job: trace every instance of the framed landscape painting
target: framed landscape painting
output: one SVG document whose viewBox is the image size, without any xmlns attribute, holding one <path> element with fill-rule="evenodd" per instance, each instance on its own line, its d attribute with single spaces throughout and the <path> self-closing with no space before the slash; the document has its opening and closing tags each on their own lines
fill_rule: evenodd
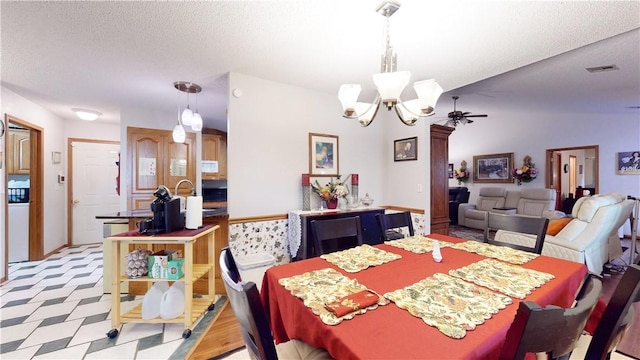
<svg viewBox="0 0 640 360">
<path fill-rule="evenodd" d="M 309 174 L 313 176 L 337 176 L 339 173 L 339 149 L 338 136 L 325 134 L 309 133 Z"/>
<path fill-rule="evenodd" d="M 513 153 L 502 153 L 500 154 L 478 155 L 473 157 L 473 181 L 477 183 L 512 183 L 513 179 L 511 170 L 514 168 L 513 157 Z"/>
</svg>

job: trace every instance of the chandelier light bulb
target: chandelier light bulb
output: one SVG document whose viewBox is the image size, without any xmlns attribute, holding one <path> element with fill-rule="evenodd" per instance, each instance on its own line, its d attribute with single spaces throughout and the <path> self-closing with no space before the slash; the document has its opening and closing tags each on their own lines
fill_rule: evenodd
<svg viewBox="0 0 640 360">
<path fill-rule="evenodd" d="M 201 131 L 203 127 L 203 120 L 201 116 L 198 112 L 195 112 L 193 115 L 192 121 L 190 127 L 191 125 L 192 130 L 197 131 Z"/>
<path fill-rule="evenodd" d="M 193 113 L 191 109 L 188 106 L 183 110 L 181 118 L 182 122 L 185 126 L 190 126 L 192 122 L 193 117 Z"/>
<path fill-rule="evenodd" d="M 174 127 L 172 134 L 173 141 L 176 143 L 184 143 L 186 138 L 186 134 L 184 129 L 182 125 L 179 123 Z"/>
</svg>

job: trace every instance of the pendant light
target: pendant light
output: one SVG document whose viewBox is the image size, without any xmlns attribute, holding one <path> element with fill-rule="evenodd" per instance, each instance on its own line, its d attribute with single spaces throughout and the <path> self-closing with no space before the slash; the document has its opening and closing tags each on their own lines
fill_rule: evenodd
<svg viewBox="0 0 640 360">
<path fill-rule="evenodd" d="M 179 101 L 178 102 L 177 123 L 174 128 L 172 134 L 172 138 L 175 143 L 184 143 L 186 138 L 186 134 L 184 129 L 180 121 L 181 116 L 180 115 L 180 108 Z M 179 95 L 178 98 L 179 99 Z"/>
<path fill-rule="evenodd" d="M 174 81 L 174 87 L 180 91 L 187 93 L 187 104 L 186 108 L 182 111 L 181 118 L 181 122 L 183 126 L 191 126 L 192 130 L 197 131 L 202 130 L 203 125 L 203 121 L 201 116 L 198 112 L 197 103 L 197 93 L 201 92 L 202 88 L 198 85 L 194 83 L 186 81 Z M 195 113 L 190 109 L 189 104 L 189 93 L 196 93 L 196 111 Z"/>
<path fill-rule="evenodd" d="M 196 92 L 196 110 L 193 114 L 191 125 L 192 130 L 197 131 L 201 131 L 203 127 L 203 121 L 201 116 L 198 111 L 198 97 Z"/>
</svg>

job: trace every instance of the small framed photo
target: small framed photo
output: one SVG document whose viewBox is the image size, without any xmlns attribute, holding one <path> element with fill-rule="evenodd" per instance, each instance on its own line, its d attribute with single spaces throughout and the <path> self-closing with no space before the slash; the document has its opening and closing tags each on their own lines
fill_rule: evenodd
<svg viewBox="0 0 640 360">
<path fill-rule="evenodd" d="M 640 149 L 639 151 L 635 151 L 619 152 L 617 155 L 617 174 L 622 175 L 640 175 Z"/>
<path fill-rule="evenodd" d="M 417 137 L 409 138 L 394 140 L 394 161 L 398 161 L 417 160 Z"/>
<path fill-rule="evenodd" d="M 59 152 L 52 152 L 52 162 L 53 164 L 57 164 L 61 163 L 61 153 Z"/>
<path fill-rule="evenodd" d="M 339 175 L 339 142 L 338 136 L 325 134 L 309 133 L 309 174 L 313 176 L 335 176 Z"/>
<path fill-rule="evenodd" d="M 449 163 L 448 166 L 448 177 L 449 179 L 453 179 L 454 177 L 454 165 L 453 163 Z"/>
<path fill-rule="evenodd" d="M 513 153 L 502 153 L 500 154 L 478 155 L 473 157 L 473 181 L 477 183 L 513 183 L 512 169 L 514 168 L 513 157 Z"/>
</svg>

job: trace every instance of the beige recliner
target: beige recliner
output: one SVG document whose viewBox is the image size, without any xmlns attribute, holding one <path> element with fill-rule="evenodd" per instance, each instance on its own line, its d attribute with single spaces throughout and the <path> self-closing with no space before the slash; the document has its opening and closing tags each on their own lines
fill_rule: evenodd
<svg viewBox="0 0 640 360">
<path fill-rule="evenodd" d="M 458 224 L 466 227 L 478 229 L 485 229 L 486 218 L 488 211 L 494 208 L 499 208 L 504 207 L 507 194 L 507 189 L 495 187 L 485 187 L 479 189 L 479 197 L 476 204 L 463 203 L 459 205 L 458 216 Z"/>
<path fill-rule="evenodd" d="M 518 199 L 516 214 L 521 215 L 525 215 L 539 217 L 546 217 L 550 219 L 554 219 L 564 217 L 566 213 L 555 210 L 556 200 L 556 193 L 554 189 L 540 188 L 521 189 L 519 201 Z"/>
<path fill-rule="evenodd" d="M 590 197 L 583 197 L 577 200 L 572 211 L 572 220 L 559 232 L 554 236 L 546 234 L 542 254 L 586 264 L 590 272 L 597 274 L 601 273 L 604 265 L 610 258 L 610 253 L 619 253 L 621 247 L 617 232 L 629 217 L 634 205 L 634 200 L 627 200 L 623 194 L 612 193 L 612 194 L 597 195 Z M 498 230 L 495 236 L 496 240 L 517 244 L 528 244 L 534 241 L 530 236 L 502 230 Z"/>
</svg>

